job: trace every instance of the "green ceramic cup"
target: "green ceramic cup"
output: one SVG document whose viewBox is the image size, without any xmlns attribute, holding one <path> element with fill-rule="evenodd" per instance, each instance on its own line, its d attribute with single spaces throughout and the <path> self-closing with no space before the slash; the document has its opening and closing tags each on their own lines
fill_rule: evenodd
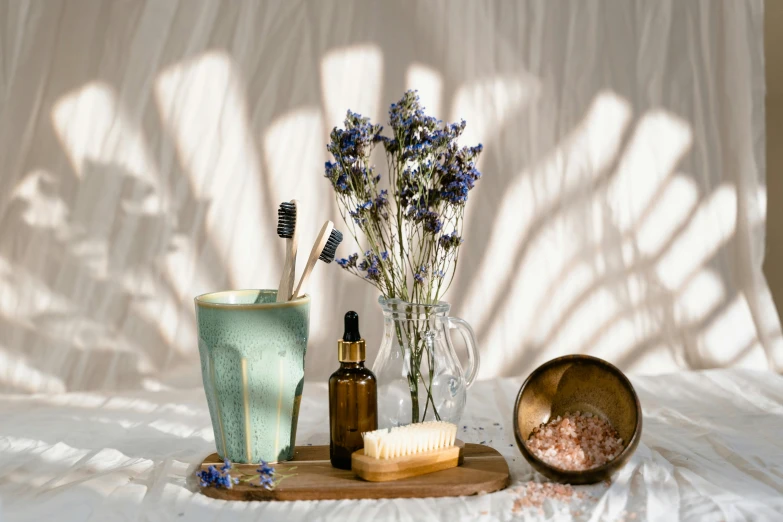
<svg viewBox="0 0 783 522">
<path fill-rule="evenodd" d="M 215 437 L 217 452 L 220 457 L 238 463 L 276 462 L 293 459 L 297 421 L 304 380 L 304 363 L 309 331 L 310 297 L 306 295 L 293 301 L 276 303 L 276 290 L 237 290 L 205 294 L 195 298 L 202 376 Z"/>
</svg>

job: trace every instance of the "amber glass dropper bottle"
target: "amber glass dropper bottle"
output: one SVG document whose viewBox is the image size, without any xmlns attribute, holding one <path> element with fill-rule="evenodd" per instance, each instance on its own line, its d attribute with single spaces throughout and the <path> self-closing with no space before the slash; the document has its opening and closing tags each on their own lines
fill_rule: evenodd
<svg viewBox="0 0 783 522">
<path fill-rule="evenodd" d="M 376 379 L 373 373 L 364 366 L 365 356 L 365 342 L 359 334 L 359 315 L 355 312 L 351 311 L 346 313 L 344 321 L 345 329 L 343 339 L 338 341 L 338 359 L 341 367 L 331 375 L 329 382 L 330 436 L 330 458 L 332 466 L 342 469 L 351 469 L 351 456 L 354 451 L 363 448 L 362 433 L 377 430 L 377 402 Z"/>
</svg>

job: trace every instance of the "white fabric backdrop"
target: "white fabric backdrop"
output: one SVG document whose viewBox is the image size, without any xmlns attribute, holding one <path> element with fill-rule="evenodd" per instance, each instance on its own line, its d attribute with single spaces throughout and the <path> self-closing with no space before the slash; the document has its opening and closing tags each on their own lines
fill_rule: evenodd
<svg viewBox="0 0 783 522">
<path fill-rule="evenodd" d="M 467 119 L 466 142 L 483 142 L 482 179 L 470 197 L 461 265 L 447 300 L 477 331 L 483 356 L 481 377 L 524 375 L 541 362 L 563 353 L 593 353 L 634 372 L 657 373 L 676 369 L 738 366 L 783 368 L 780 327 L 761 270 L 765 221 L 762 16 L 762 0 L 690 1 L 369 2 L 365 1 L 181 2 L 0 1 L 0 390 L 22 392 L 199 384 L 192 296 L 209 290 L 276 286 L 284 255 L 275 231 L 277 203 L 296 196 L 303 204 L 303 245 L 309 244 L 324 219 L 340 220 L 322 171 L 327 134 L 349 108 L 385 122 L 386 108 L 408 87 L 418 88 L 427 107 L 441 119 Z M 307 369 L 309 379 L 323 379 L 332 371 L 343 312 L 359 310 L 373 359 L 382 327 L 373 289 L 332 266 L 320 265 L 308 290 L 314 295 Z M 347 240 L 337 254 L 355 251 Z"/>
</svg>

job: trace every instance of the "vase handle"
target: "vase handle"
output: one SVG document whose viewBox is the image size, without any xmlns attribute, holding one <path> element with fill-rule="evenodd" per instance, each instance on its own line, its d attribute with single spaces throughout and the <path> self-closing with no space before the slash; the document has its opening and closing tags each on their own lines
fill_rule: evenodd
<svg viewBox="0 0 783 522">
<path fill-rule="evenodd" d="M 470 387 L 474 381 L 478 373 L 480 365 L 480 354 L 478 350 L 475 334 L 471 326 L 467 322 L 462 319 L 454 317 L 448 317 L 449 329 L 457 329 L 460 333 L 465 341 L 468 354 L 468 367 L 465 371 L 466 388 Z"/>
</svg>

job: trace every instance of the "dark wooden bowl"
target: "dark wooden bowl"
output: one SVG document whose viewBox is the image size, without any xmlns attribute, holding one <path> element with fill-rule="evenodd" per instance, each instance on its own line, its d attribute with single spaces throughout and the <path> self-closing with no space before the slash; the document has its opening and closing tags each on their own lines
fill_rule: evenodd
<svg viewBox="0 0 783 522">
<path fill-rule="evenodd" d="M 521 453 L 534 469 L 554 481 L 571 484 L 592 484 L 609 478 L 613 472 L 622 467 L 636 449 L 642 433 L 642 409 L 634 388 L 626 376 L 613 365 L 601 359 L 585 355 L 568 355 L 551 360 L 533 371 L 523 384 L 517 396 L 514 413 L 514 426 L 516 441 Z M 624 443 L 624 448 L 616 458 L 602 466 L 582 471 L 565 470 L 547 464 L 533 455 L 525 444 L 534 428 L 556 416 L 575 411 L 597 415 L 609 421 L 618 432 Z"/>
</svg>

